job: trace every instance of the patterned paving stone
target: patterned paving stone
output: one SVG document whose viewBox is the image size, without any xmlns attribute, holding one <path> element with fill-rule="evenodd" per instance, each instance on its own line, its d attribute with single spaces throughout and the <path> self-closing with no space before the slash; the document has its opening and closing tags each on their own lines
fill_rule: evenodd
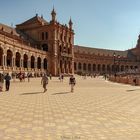
<svg viewBox="0 0 140 140">
<path fill-rule="evenodd" d="M 9 92 L 0 92 L 0 140 L 133 140 L 140 140 L 140 97 L 139 90 L 140 92 L 140 87 L 137 87 L 128 85 L 124 85 L 108 82 L 101 78 L 88 78 L 84 80 L 80 77 L 76 77 L 77 82 L 74 93 L 70 93 L 70 88 L 68 84 L 68 78 L 65 78 L 63 83 L 59 83 L 58 78 L 53 78 L 49 83 L 47 93 L 42 93 L 43 89 L 40 83 L 41 78 L 31 79 L 31 82 L 24 82 L 20 83 L 18 80 L 11 83 L 11 87 Z"/>
</svg>

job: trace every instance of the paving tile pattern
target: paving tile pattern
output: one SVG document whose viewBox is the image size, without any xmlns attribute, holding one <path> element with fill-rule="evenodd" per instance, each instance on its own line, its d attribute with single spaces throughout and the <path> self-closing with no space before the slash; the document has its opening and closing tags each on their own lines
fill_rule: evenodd
<svg viewBox="0 0 140 140">
<path fill-rule="evenodd" d="M 47 92 L 43 93 L 42 85 L 40 83 L 40 78 L 35 79 L 31 79 L 31 82 L 21 82 L 17 81 L 11 83 L 11 87 L 9 92 L 0 92 L 0 140 L 140 140 L 140 87 L 119 84 L 106 81 L 100 77 L 98 78 L 88 78 L 85 80 L 80 77 L 76 77 L 77 82 L 74 93 L 70 93 L 70 87 L 68 83 L 68 78 L 65 78 L 63 83 L 59 82 L 57 78 L 53 78 L 49 83 Z"/>
</svg>

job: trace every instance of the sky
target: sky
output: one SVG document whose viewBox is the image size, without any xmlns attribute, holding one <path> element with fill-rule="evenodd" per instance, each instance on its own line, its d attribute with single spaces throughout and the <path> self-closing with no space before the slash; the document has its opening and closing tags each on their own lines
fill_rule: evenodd
<svg viewBox="0 0 140 140">
<path fill-rule="evenodd" d="M 140 32 L 140 17 L 139 19 L 140 13 L 140 0 L 0 0 L 0 22 L 7 25 L 14 26 L 23 22 L 31 18 L 36 15 L 37 12 L 41 17 L 41 13 L 47 21 L 51 21 L 51 12 L 54 6 L 57 15 L 56 17 L 58 22 L 62 24 L 68 24 L 70 16 L 73 22 L 73 27 L 75 34 L 74 40 L 74 44 L 88 47 L 108 49 L 119 50 L 125 50 L 130 49 L 135 47 L 137 42 L 138 36 Z"/>
</svg>

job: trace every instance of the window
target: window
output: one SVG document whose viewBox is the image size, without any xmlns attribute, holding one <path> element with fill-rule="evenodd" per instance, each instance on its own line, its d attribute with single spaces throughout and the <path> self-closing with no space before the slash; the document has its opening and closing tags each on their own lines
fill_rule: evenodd
<svg viewBox="0 0 140 140">
<path fill-rule="evenodd" d="M 69 39 L 69 43 L 71 43 L 71 36 Z"/>
<path fill-rule="evenodd" d="M 46 40 L 48 40 L 48 32 L 44 33 L 46 34 Z"/>
<path fill-rule="evenodd" d="M 44 32 L 42 32 L 42 40 L 44 40 Z"/>
<path fill-rule="evenodd" d="M 43 44 L 42 47 L 43 51 L 48 51 L 48 45 L 47 44 Z"/>
</svg>

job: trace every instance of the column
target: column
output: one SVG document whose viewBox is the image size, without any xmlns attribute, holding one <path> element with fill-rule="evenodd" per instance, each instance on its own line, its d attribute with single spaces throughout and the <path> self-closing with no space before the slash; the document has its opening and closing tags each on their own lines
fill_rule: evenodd
<svg viewBox="0 0 140 140">
<path fill-rule="evenodd" d="M 37 68 L 37 57 L 35 57 L 34 65 L 35 71 Z"/>
<path fill-rule="evenodd" d="M 23 70 L 23 56 L 21 56 L 20 63 L 20 70 Z"/>
<path fill-rule="evenodd" d="M 12 57 L 12 67 L 14 71 L 15 69 L 15 57 Z"/>
<path fill-rule="evenodd" d="M 28 62 L 27 67 L 29 71 L 31 68 L 31 59 L 28 58 L 28 60 L 27 64 Z"/>
<path fill-rule="evenodd" d="M 64 73 L 64 61 L 62 59 L 62 73 Z"/>
<path fill-rule="evenodd" d="M 4 58 L 5 62 L 5 67 L 7 67 L 7 55 L 5 55 L 5 60 Z"/>
<path fill-rule="evenodd" d="M 44 67 L 44 61 L 43 60 L 45 59 L 41 58 L 41 70 L 43 73 Z"/>
<path fill-rule="evenodd" d="M 3 53 L 2 58 L 2 65 L 4 68 L 5 64 L 5 57 Z"/>
</svg>

